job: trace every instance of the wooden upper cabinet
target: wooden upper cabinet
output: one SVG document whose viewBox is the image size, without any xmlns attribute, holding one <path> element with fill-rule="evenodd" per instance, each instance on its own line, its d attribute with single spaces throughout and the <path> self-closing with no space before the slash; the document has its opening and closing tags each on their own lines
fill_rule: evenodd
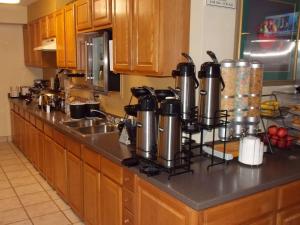
<svg viewBox="0 0 300 225">
<path fill-rule="evenodd" d="M 65 22 L 64 9 L 60 10 L 56 13 L 55 22 L 56 20 L 56 41 L 57 49 L 56 49 L 57 65 L 59 67 L 64 67 L 66 66 L 66 62 L 65 57 L 66 59 L 65 52 Z"/>
<path fill-rule="evenodd" d="M 23 25 L 23 36 L 24 52 L 24 61 L 26 66 L 30 66 L 31 64 L 31 60 L 30 62 L 31 57 L 31 53 L 30 49 L 31 47 L 30 36 L 29 29 L 29 25 Z"/>
<path fill-rule="evenodd" d="M 113 47 L 113 55 L 114 71 L 127 72 L 131 71 L 132 60 L 131 53 L 132 46 L 131 37 L 132 18 L 133 6 L 133 0 L 113 0 L 113 7 L 112 11 L 113 15 L 112 19 L 113 27 L 113 38 L 114 42 Z"/>
<path fill-rule="evenodd" d="M 114 0 L 113 9 L 114 53 L 114 70 L 117 72 L 122 72 L 130 74 L 135 74 L 163 76 L 171 76 L 172 71 L 182 59 L 181 52 L 188 52 L 189 48 L 189 28 L 190 6 L 190 0 L 172 0 L 168 1 L 154 0 Z M 132 13 L 132 22 L 130 20 Z M 127 66 L 128 63 L 132 65 Z"/>
<path fill-rule="evenodd" d="M 47 16 L 48 34 L 48 38 L 51 38 L 56 36 L 56 23 L 55 19 L 56 13 L 53 13 Z"/>
<path fill-rule="evenodd" d="M 134 2 L 133 27 L 133 51 L 134 49 L 133 58 L 133 70 L 143 72 L 155 73 L 159 72 L 158 64 L 159 56 L 159 34 L 160 30 L 159 23 L 159 0 L 139 0 Z"/>
<path fill-rule="evenodd" d="M 42 39 L 47 39 L 48 37 L 48 20 L 46 15 L 44 18 L 43 16 L 40 20 L 40 25 L 41 35 Z"/>
<path fill-rule="evenodd" d="M 93 25 L 92 24 L 92 17 L 91 13 L 92 11 L 91 0 L 78 0 L 75 5 L 76 9 L 76 26 L 78 31 L 86 30 L 87 29 L 91 29 Z"/>
<path fill-rule="evenodd" d="M 144 181 L 139 179 L 137 187 L 137 224 L 140 225 L 166 224 L 171 225 L 199 225 L 198 220 L 198 213 L 177 200 L 174 199 L 167 194 L 161 191 L 155 187 Z"/>
<path fill-rule="evenodd" d="M 92 0 L 92 10 L 93 26 L 96 27 L 100 27 L 102 26 L 111 24 L 111 18 L 112 14 L 111 11 L 112 7 L 111 4 L 111 0 Z"/>
<path fill-rule="evenodd" d="M 75 15 L 74 4 L 70 4 L 65 7 L 65 47 L 66 67 L 69 68 L 76 68 L 77 63 L 76 62 L 77 55 L 76 46 L 76 41 L 75 22 Z"/>
</svg>

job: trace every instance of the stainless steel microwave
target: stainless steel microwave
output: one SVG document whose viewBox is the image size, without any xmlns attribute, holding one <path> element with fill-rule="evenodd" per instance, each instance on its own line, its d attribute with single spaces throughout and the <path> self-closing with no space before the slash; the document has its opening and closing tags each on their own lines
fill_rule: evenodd
<svg viewBox="0 0 300 225">
<path fill-rule="evenodd" d="M 106 94 L 110 91 L 120 91 L 120 75 L 112 72 L 110 65 L 110 57 L 110 51 L 110 46 L 109 42 L 112 41 L 111 31 L 99 31 L 101 32 L 86 33 L 78 34 L 77 39 L 77 50 L 78 48 L 77 56 L 78 68 L 83 71 L 88 84 L 96 91 L 101 93 Z"/>
</svg>

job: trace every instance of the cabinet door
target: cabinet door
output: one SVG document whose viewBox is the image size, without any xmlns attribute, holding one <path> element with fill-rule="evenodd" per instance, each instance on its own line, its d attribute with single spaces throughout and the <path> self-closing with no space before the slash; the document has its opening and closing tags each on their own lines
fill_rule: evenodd
<svg viewBox="0 0 300 225">
<path fill-rule="evenodd" d="M 122 225 L 122 187 L 117 184 L 104 175 L 102 173 L 101 176 L 101 186 L 100 190 L 101 208 L 100 213 L 101 211 L 101 224 L 118 225 Z"/>
<path fill-rule="evenodd" d="M 263 218 L 259 219 L 258 219 L 254 222 L 252 222 L 246 225 L 275 225 L 276 219 L 274 215 L 273 214 L 269 216 L 264 216 Z"/>
<path fill-rule="evenodd" d="M 71 68 L 76 68 L 76 56 L 77 58 L 76 49 L 76 38 L 75 25 L 75 21 L 74 4 L 72 4 L 65 7 L 65 39 L 66 63 L 66 67 Z"/>
<path fill-rule="evenodd" d="M 78 0 L 75 5 L 76 9 L 76 26 L 78 31 L 80 31 L 93 28 L 92 27 L 92 13 L 91 0 Z"/>
<path fill-rule="evenodd" d="M 46 16 L 44 18 L 43 16 L 40 20 L 40 25 L 41 35 L 42 39 L 47 39 L 48 37 L 48 20 Z"/>
<path fill-rule="evenodd" d="M 63 199 L 67 200 L 67 168 L 66 153 L 66 149 L 65 149 L 61 146 L 55 143 L 54 146 L 55 146 L 54 155 L 54 174 L 55 186 L 57 191 L 63 198 Z"/>
<path fill-rule="evenodd" d="M 24 61 L 26 66 L 29 66 L 30 64 L 30 36 L 29 32 L 28 25 L 23 25 L 23 35 L 24 51 Z"/>
<path fill-rule="evenodd" d="M 66 66 L 65 55 L 65 23 L 64 10 L 59 10 L 56 14 L 55 18 L 56 24 L 56 41 L 57 49 L 56 49 L 57 65 L 59 67 L 64 67 Z"/>
<path fill-rule="evenodd" d="M 98 27 L 111 24 L 111 0 L 92 0 L 93 2 L 93 23 L 94 27 Z"/>
<path fill-rule="evenodd" d="M 133 56 L 133 71 L 146 72 L 157 73 L 159 64 L 159 47 L 163 48 L 159 44 L 159 34 L 160 30 L 159 17 L 159 0 L 135 0 L 134 3 L 133 26 L 133 47 L 134 51 Z"/>
<path fill-rule="evenodd" d="M 39 154 L 37 144 L 38 146 L 38 131 L 32 124 L 31 126 L 31 145 L 32 161 L 33 165 L 37 168 L 38 168 L 38 164 Z"/>
<path fill-rule="evenodd" d="M 116 72 L 131 71 L 131 64 L 132 59 L 131 52 L 132 47 L 131 36 L 132 17 L 133 7 L 133 0 L 113 0 L 113 11 L 112 9 L 113 17 L 112 21 L 113 23 L 113 37 L 114 41 L 113 48 L 114 53 L 113 56 L 114 69 Z"/>
<path fill-rule="evenodd" d="M 300 205 L 295 205 L 297 206 L 289 208 L 285 210 L 284 210 L 277 214 L 277 225 L 299 225 L 300 223 Z"/>
<path fill-rule="evenodd" d="M 100 173 L 96 170 L 85 163 L 84 164 L 83 174 L 84 186 L 84 213 L 85 221 L 90 225 L 98 225 L 99 223 L 99 219 L 100 207 L 99 203 L 100 187 Z"/>
<path fill-rule="evenodd" d="M 53 13 L 47 16 L 47 21 L 48 27 L 47 25 L 48 31 L 48 38 L 55 37 L 56 35 L 56 23 L 55 18 L 56 14 L 54 13 Z"/>
<path fill-rule="evenodd" d="M 30 126 L 31 126 L 29 122 L 25 121 L 25 131 L 26 129 L 25 136 L 25 142 L 24 151 L 25 157 L 26 155 L 28 159 L 29 158 L 30 146 Z"/>
<path fill-rule="evenodd" d="M 42 175 L 43 174 L 44 176 L 45 172 L 44 157 L 44 134 L 40 131 L 38 129 L 37 134 L 37 143 L 38 159 L 38 168 Z"/>
<path fill-rule="evenodd" d="M 192 210 L 182 203 L 172 198 L 168 195 L 160 191 L 156 188 L 144 181 L 140 180 L 137 187 L 137 215 L 138 219 L 137 224 L 142 225 L 151 225 L 155 224 L 160 225 L 198 225 L 198 212 Z"/>
<path fill-rule="evenodd" d="M 83 175 L 82 162 L 79 158 L 68 152 L 67 155 L 67 163 L 68 183 L 69 203 L 73 210 L 81 217 L 83 217 Z"/>
<path fill-rule="evenodd" d="M 13 143 L 15 143 L 15 119 L 14 116 L 15 118 L 14 113 L 11 109 L 10 111 L 10 115 L 11 125 L 11 138 Z"/>
<path fill-rule="evenodd" d="M 49 184 L 53 186 L 54 186 L 54 143 L 50 138 L 45 135 L 44 138 L 44 161 L 45 171 L 45 175 Z"/>
<path fill-rule="evenodd" d="M 37 21 L 34 21 L 34 33 L 33 31 L 34 39 L 34 48 L 37 47 L 39 47 L 41 44 L 42 39 L 41 37 L 40 24 L 39 20 L 35 20 Z M 42 55 L 41 51 L 39 51 L 33 50 L 34 58 L 34 66 L 37 67 L 42 67 Z"/>
</svg>

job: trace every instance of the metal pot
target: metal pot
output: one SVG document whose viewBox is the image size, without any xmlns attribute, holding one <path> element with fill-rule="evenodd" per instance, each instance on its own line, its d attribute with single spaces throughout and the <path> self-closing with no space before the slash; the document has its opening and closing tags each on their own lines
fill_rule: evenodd
<svg viewBox="0 0 300 225">
<path fill-rule="evenodd" d="M 82 102 L 75 102 L 70 104 L 70 115 L 72 119 L 80 119 L 85 117 L 86 116 L 87 108 L 86 104 Z"/>
</svg>

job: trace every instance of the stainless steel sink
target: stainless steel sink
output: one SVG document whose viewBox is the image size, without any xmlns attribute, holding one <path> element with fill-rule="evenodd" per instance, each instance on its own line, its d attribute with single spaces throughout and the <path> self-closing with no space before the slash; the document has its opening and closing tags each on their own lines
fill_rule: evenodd
<svg viewBox="0 0 300 225">
<path fill-rule="evenodd" d="M 62 122 L 62 124 L 68 127 L 73 128 L 89 127 L 94 126 L 103 125 L 105 124 L 105 120 L 100 118 L 98 120 L 98 118 L 96 119 L 85 119 L 74 121 L 66 121 Z"/>
<path fill-rule="evenodd" d="M 117 131 L 117 129 L 114 125 L 108 124 L 103 124 L 101 125 L 95 126 L 83 127 L 75 129 L 76 131 L 77 132 L 84 136 L 96 134 L 98 134 L 103 133 L 101 134 L 115 132 Z"/>
</svg>

